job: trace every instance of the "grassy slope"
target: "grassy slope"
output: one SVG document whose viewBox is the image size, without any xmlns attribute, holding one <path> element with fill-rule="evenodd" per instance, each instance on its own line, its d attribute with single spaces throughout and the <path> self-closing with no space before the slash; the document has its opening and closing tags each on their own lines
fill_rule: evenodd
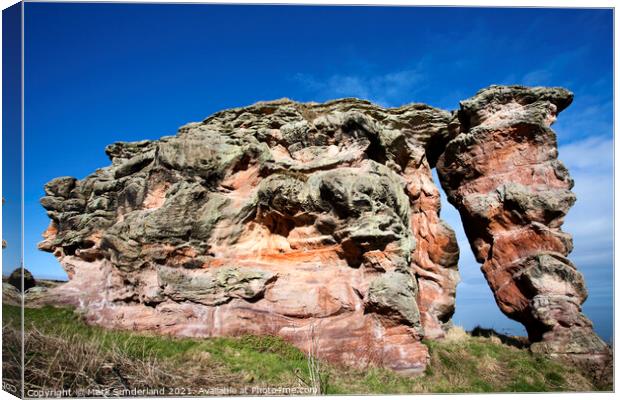
<svg viewBox="0 0 620 400">
<path fill-rule="evenodd" d="M 67 376 L 71 376 L 73 387 L 84 384 L 114 385 L 113 379 L 106 376 L 99 365 L 106 364 L 118 365 L 125 371 L 116 375 L 129 386 L 148 386 L 154 383 L 193 386 L 298 386 L 308 379 L 307 359 L 302 352 L 279 338 L 247 336 L 238 338 L 180 339 L 121 331 L 110 331 L 84 324 L 71 310 L 47 307 L 40 309 L 25 309 L 26 331 L 31 333 L 26 345 L 27 379 L 33 387 L 42 386 L 67 387 Z M 526 350 L 502 344 L 497 340 L 461 334 L 447 340 L 426 342 L 430 349 L 432 360 L 425 377 L 407 378 L 381 368 L 369 368 L 360 370 L 322 364 L 322 375 L 327 383 L 325 393 L 334 394 L 448 392 L 583 391 L 597 389 L 575 369 L 531 354 Z M 5 328 L 19 321 L 19 308 L 3 305 Z M 96 376 L 93 380 L 71 372 L 71 364 L 76 369 L 81 368 Z M 28 363 L 32 369 L 46 369 L 39 374 L 28 371 Z M 62 360 L 69 353 L 75 353 L 72 360 Z M 148 371 L 148 379 L 137 376 Z"/>
</svg>

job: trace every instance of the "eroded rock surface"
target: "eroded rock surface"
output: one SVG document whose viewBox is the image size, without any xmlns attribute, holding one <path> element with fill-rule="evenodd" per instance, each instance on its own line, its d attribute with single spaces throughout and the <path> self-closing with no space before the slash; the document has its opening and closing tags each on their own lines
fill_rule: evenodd
<svg viewBox="0 0 620 400">
<path fill-rule="evenodd" d="M 525 325 L 534 351 L 594 360 L 608 356 L 608 347 L 592 330 L 592 323 L 581 313 L 581 304 L 588 298 L 583 276 L 566 256 L 573 250 L 571 236 L 560 229 L 566 214 L 576 199 L 571 190 L 573 183 L 566 168 L 558 159 L 556 136 L 550 127 L 559 113 L 571 103 L 573 96 L 569 91 L 557 88 L 496 87 L 481 90 L 472 98 L 463 102 L 451 126 L 451 138 L 437 164 L 439 176 L 450 201 L 459 211 L 473 251 L 501 309 L 505 314 Z"/>
<path fill-rule="evenodd" d="M 82 307 L 89 321 L 106 326 L 150 330 L 184 336 L 238 335 L 246 333 L 279 335 L 306 349 L 313 331 L 319 339 L 321 357 L 360 366 L 376 363 L 410 374 L 423 371 L 429 354 L 420 340 L 423 336 L 439 337 L 454 311 L 458 250 L 452 230 L 439 219 L 439 192 L 432 179 L 427 153 L 436 158 L 438 144 L 446 138 L 451 113 L 417 104 L 387 110 L 353 98 L 321 104 L 304 104 L 283 100 L 220 112 L 202 122 L 182 126 L 176 136 L 134 143 L 116 143 L 105 148 L 113 164 L 79 181 L 67 176 L 48 182 L 42 202 L 52 221 L 39 248 L 55 253 L 72 280 L 57 291 L 57 301 Z"/>
<path fill-rule="evenodd" d="M 454 312 L 459 251 L 453 231 L 439 218 L 440 198 L 430 170 L 436 165 L 451 202 L 459 209 L 473 247 L 503 312 L 525 324 L 542 351 L 564 351 L 578 328 L 581 349 L 591 351 L 599 345 L 588 321 L 579 311 L 586 294 L 583 278 L 565 257 L 570 250 L 570 237 L 559 230 L 563 216 L 575 200 L 567 171 L 557 160 L 555 136 L 548 126 L 557 113 L 570 103 L 570 93 L 560 89 L 503 87 L 486 90 L 464 103 L 456 119 L 455 114 L 420 104 L 387 109 L 354 98 L 319 104 L 280 100 L 216 113 L 202 122 L 182 126 L 177 134 L 154 141 L 112 144 L 105 149 L 113 164 L 81 180 L 65 176 L 47 183 L 41 202 L 52 221 L 39 248 L 54 253 L 67 272 L 71 282 L 48 290 L 57 303 L 80 306 L 89 322 L 105 326 L 146 330 L 193 337 L 250 334 L 279 335 L 308 350 L 314 332 L 322 358 L 359 366 L 375 363 L 412 375 L 424 370 L 429 354 L 420 339 L 442 337 Z"/>
</svg>

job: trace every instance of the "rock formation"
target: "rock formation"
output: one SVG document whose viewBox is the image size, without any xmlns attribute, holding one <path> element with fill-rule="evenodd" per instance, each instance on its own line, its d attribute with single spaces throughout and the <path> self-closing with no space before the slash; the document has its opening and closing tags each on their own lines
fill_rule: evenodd
<svg viewBox="0 0 620 400">
<path fill-rule="evenodd" d="M 472 249 L 491 288 L 500 309 L 509 317 L 520 322 L 526 327 L 533 351 L 565 355 L 590 361 L 607 357 L 609 352 L 607 345 L 592 331 L 592 324 L 581 312 L 581 304 L 588 298 L 583 276 L 566 256 L 572 251 L 572 238 L 560 229 L 564 217 L 577 198 L 570 190 L 574 185 L 566 168 L 558 159 L 556 136 L 550 126 L 560 112 L 570 105 L 574 96 L 567 90 L 554 88 L 492 87 L 480 91 L 472 98 L 463 102 L 451 125 L 450 139 L 437 164 L 438 175 L 449 200 L 459 211 Z"/>
<path fill-rule="evenodd" d="M 424 370 L 429 354 L 420 339 L 441 337 L 454 312 L 459 251 L 453 231 L 440 218 L 440 199 L 430 171 L 435 165 L 451 202 L 459 209 L 474 250 L 502 311 L 525 325 L 540 351 L 569 352 L 575 342 L 582 353 L 598 351 L 600 342 L 579 309 L 586 295 L 582 277 L 565 257 L 570 250 L 570 237 L 559 230 L 564 215 L 574 201 L 566 169 L 558 161 L 554 134 L 548 127 L 557 113 L 570 104 L 571 94 L 561 89 L 493 87 L 464 102 L 457 114 L 420 104 L 385 109 L 362 100 L 346 99 L 320 104 L 280 100 L 219 112 L 201 122 L 180 127 L 178 134 L 151 141 L 112 144 L 105 149 L 113 164 L 81 180 L 65 176 L 48 182 L 41 202 L 52 221 L 39 248 L 54 253 L 67 272 L 71 282 L 52 290 L 58 303 L 80 306 L 89 322 L 109 327 L 137 329 L 194 337 L 249 334 L 276 334 L 307 350 L 312 340 L 319 341 L 319 357 L 358 366 L 376 363 L 410 375 Z"/>
</svg>

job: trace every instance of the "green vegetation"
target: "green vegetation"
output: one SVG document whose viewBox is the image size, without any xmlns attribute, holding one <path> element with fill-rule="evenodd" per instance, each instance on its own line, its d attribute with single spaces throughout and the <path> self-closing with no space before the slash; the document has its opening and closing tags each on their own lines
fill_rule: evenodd
<svg viewBox="0 0 620 400">
<path fill-rule="evenodd" d="M 238 338 L 183 339 L 123 331 L 112 331 L 84 324 L 78 315 L 69 309 L 45 307 L 25 310 L 26 389 L 48 387 L 58 389 L 97 385 L 101 388 L 146 387 L 161 386 L 183 388 L 214 387 L 305 387 L 312 384 L 307 357 L 299 350 L 277 337 L 246 336 Z M 322 391 L 328 394 L 451 392 L 504 392 L 581 391 L 611 388 L 596 388 L 574 368 L 531 354 L 528 350 L 502 344 L 498 338 L 474 337 L 455 327 L 444 341 L 425 341 L 431 352 L 431 363 L 424 376 L 413 378 L 403 377 L 391 371 L 376 367 L 360 370 L 325 364 L 319 366 Z M 3 328 L 5 339 L 19 323 L 19 307 L 3 305 Z M 189 394 L 181 391 L 178 395 Z"/>
</svg>

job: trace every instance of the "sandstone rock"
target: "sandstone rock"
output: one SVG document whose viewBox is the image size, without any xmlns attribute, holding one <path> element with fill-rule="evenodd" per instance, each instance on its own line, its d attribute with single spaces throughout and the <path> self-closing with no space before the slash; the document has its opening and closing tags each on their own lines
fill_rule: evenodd
<svg viewBox="0 0 620 400">
<path fill-rule="evenodd" d="M 181 127 L 177 135 L 150 141 L 112 144 L 105 149 L 113 164 L 81 180 L 65 177 L 48 182 L 42 202 L 52 221 L 39 248 L 56 254 L 71 279 L 67 284 L 47 290 L 45 297 L 56 296 L 52 302 L 80 307 L 89 322 L 111 327 L 150 330 L 177 335 L 199 337 L 250 333 L 279 335 L 307 350 L 311 333 L 319 336 L 321 358 L 356 365 L 379 364 L 410 374 L 422 372 L 429 355 L 420 338 L 441 336 L 454 310 L 458 252 L 453 232 L 439 219 L 439 192 L 433 183 L 427 152 L 438 151 L 439 137 L 446 139 L 449 113 L 419 103 L 387 110 L 357 99 L 346 99 L 320 104 L 280 100 L 217 113 L 204 121 Z"/>
<path fill-rule="evenodd" d="M 435 165 L 451 202 L 460 210 L 468 237 L 503 312 L 525 324 L 542 351 L 568 351 L 566 341 L 575 340 L 581 352 L 599 352 L 597 338 L 579 308 L 586 295 L 583 277 L 565 257 L 572 247 L 570 236 L 560 231 L 562 219 L 575 200 L 568 171 L 557 159 L 555 136 L 549 125 L 573 97 L 563 89 L 508 87 L 492 87 L 463 102 L 457 114 L 418 104 L 386 109 L 358 99 L 344 99 L 323 103 L 298 103 L 286 99 L 218 112 L 203 121 L 182 126 L 176 135 L 149 142 L 115 143 L 104 149 L 112 164 L 81 180 L 63 176 L 47 183 L 42 203 L 52 220 L 39 247 L 56 255 L 71 281 L 44 293 L 50 302 L 80 307 L 88 322 L 108 327 L 146 330 L 173 335 L 199 337 L 248 334 L 276 334 L 309 351 L 311 342 L 319 342 L 319 357 L 356 366 L 382 365 L 409 375 L 423 372 L 429 358 L 422 337 L 443 338 L 454 312 L 459 251 L 454 233 L 440 218 L 440 196 L 430 171 Z"/>
<path fill-rule="evenodd" d="M 48 303 L 48 288 L 41 286 L 36 286 L 27 290 L 24 294 L 24 302 L 27 307 L 38 307 L 44 305 Z"/>
<path fill-rule="evenodd" d="M 160 267 L 158 271 L 158 280 L 162 288 L 162 294 L 175 301 L 187 301 L 212 306 L 223 304 L 234 298 L 240 298 L 251 300 L 263 294 L 267 285 L 276 279 L 276 275 L 258 270 L 231 268 L 220 268 L 214 271 L 195 273 L 181 271 L 176 268 Z"/>
<path fill-rule="evenodd" d="M 415 298 L 418 290 L 417 286 L 411 276 L 407 273 L 393 271 L 382 275 L 373 281 L 369 287 L 365 309 L 369 312 L 374 312 L 395 322 L 404 324 L 413 327 L 420 336 L 423 336 L 423 332 L 420 322 L 420 317 Z"/>
<path fill-rule="evenodd" d="M 592 356 L 609 353 L 606 344 L 593 333 L 591 323 L 581 312 L 581 305 L 588 296 L 583 277 L 565 256 L 573 249 L 570 236 L 560 230 L 564 217 L 576 199 L 570 190 L 574 184 L 566 169 L 558 159 L 556 137 L 550 127 L 558 114 L 572 102 L 573 94 L 561 88 L 527 88 L 518 86 L 502 87 L 494 86 L 480 91 L 472 98 L 462 102 L 445 151 L 439 158 L 437 168 L 441 181 L 450 201 L 460 212 L 470 243 L 501 309 L 507 315 L 525 325 L 534 351 L 556 354 L 588 354 Z"/>
<path fill-rule="evenodd" d="M 7 282 L 2 282 L 2 304 L 8 304 L 17 306 L 21 306 L 22 302 L 22 295 L 20 291 L 16 287 L 11 284 Z"/>
</svg>

